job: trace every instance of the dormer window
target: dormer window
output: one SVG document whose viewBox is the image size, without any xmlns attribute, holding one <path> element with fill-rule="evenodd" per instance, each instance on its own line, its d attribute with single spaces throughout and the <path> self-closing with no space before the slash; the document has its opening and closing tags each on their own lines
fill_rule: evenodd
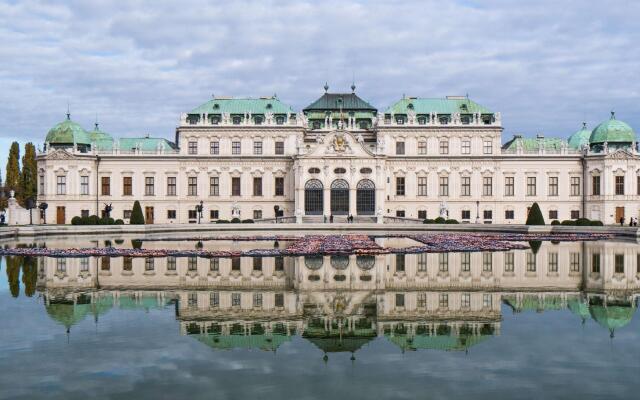
<svg viewBox="0 0 640 400">
<path fill-rule="evenodd" d="M 463 116 L 462 115 L 461 120 L 462 124 L 470 124 L 470 117 L 467 115 Z"/>
<path fill-rule="evenodd" d="M 419 125 L 425 125 L 427 121 L 427 118 L 423 116 L 422 117 L 418 117 L 417 120 Z"/>
<path fill-rule="evenodd" d="M 409 103 L 407 107 L 407 108 L 412 110 L 414 109 L 414 105 L 411 103 Z"/>
<path fill-rule="evenodd" d="M 319 129 L 321 128 L 321 124 L 320 121 L 314 121 L 312 125 L 313 127 L 313 129 Z"/>
<path fill-rule="evenodd" d="M 271 103 L 268 103 L 266 106 L 267 109 L 272 109 L 272 107 L 273 107 Z"/>
<path fill-rule="evenodd" d="M 450 119 L 446 116 L 442 116 L 438 118 L 440 119 L 439 120 L 440 124 L 444 125 L 448 124 L 449 120 Z"/>
<path fill-rule="evenodd" d="M 466 104 L 462 104 L 460 107 L 461 111 L 465 111 L 465 113 L 468 109 Z"/>
<path fill-rule="evenodd" d="M 216 102 L 213 106 L 213 110 L 214 109 L 216 110 L 220 108 L 219 104 L 217 103 Z"/>
<path fill-rule="evenodd" d="M 369 126 L 367 121 L 364 120 L 359 122 L 359 128 L 362 129 L 368 129 Z"/>
<path fill-rule="evenodd" d="M 241 124 L 242 118 L 239 116 L 234 116 L 232 119 L 233 124 L 235 125 L 239 125 Z"/>
<path fill-rule="evenodd" d="M 482 116 L 482 120 L 485 125 L 490 125 L 492 121 L 492 115 Z"/>
<path fill-rule="evenodd" d="M 399 126 L 400 125 L 404 124 L 404 117 L 400 116 L 396 117 L 396 122 Z"/>
<path fill-rule="evenodd" d="M 211 117 L 211 123 L 214 125 L 218 125 L 220 122 L 220 118 L 217 116 L 213 116 L 215 117 Z"/>
<path fill-rule="evenodd" d="M 256 116 L 254 119 L 255 124 L 257 125 L 261 125 L 263 121 L 263 118 L 260 116 Z"/>
<path fill-rule="evenodd" d="M 284 117 L 280 116 L 276 117 L 276 124 L 279 125 L 283 125 L 284 123 Z"/>
</svg>

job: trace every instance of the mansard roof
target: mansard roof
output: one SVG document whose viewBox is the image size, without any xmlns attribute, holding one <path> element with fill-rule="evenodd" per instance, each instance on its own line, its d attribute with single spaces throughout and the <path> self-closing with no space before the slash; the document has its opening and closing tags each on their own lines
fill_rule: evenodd
<svg viewBox="0 0 640 400">
<path fill-rule="evenodd" d="M 452 114 L 454 113 L 469 114 L 479 113 L 484 114 L 494 114 L 491 110 L 471 100 L 465 96 L 448 96 L 445 98 L 429 98 L 405 97 L 396 102 L 385 111 L 385 114 L 406 114 L 411 110 L 417 114 L 428 114 L 434 112 L 438 114 Z"/>
<path fill-rule="evenodd" d="M 312 111 L 362 111 L 377 112 L 377 109 L 354 93 L 324 93 L 320 98 L 302 110 L 306 113 Z"/>
<path fill-rule="evenodd" d="M 288 105 L 282 102 L 274 95 L 269 97 L 249 98 L 215 97 L 190 111 L 189 114 L 220 114 L 224 113 L 233 114 L 243 114 L 247 113 L 256 114 L 264 114 L 269 112 L 275 114 L 289 114 L 294 113 L 293 109 Z"/>
<path fill-rule="evenodd" d="M 515 150 L 519 142 L 522 146 L 523 150 L 527 151 L 527 150 L 531 151 L 539 149 L 541 143 L 545 150 L 560 150 L 566 141 L 564 139 L 553 137 L 545 137 L 539 136 L 535 138 L 526 138 L 519 135 L 515 135 L 512 139 L 506 142 L 502 147 L 503 150 Z"/>
</svg>

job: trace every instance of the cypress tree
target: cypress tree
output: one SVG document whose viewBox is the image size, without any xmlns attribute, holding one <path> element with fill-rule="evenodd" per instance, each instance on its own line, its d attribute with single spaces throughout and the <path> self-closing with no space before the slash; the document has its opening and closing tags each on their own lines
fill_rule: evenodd
<svg viewBox="0 0 640 400">
<path fill-rule="evenodd" d="M 5 185 L 8 190 L 12 190 L 16 191 L 16 196 L 18 196 L 18 192 L 20 188 L 20 176 L 19 155 L 20 151 L 18 142 L 13 142 L 10 148 L 8 160 L 6 168 L 6 178 Z"/>
<path fill-rule="evenodd" d="M 27 143 L 25 146 L 25 153 L 22 159 L 21 186 L 21 197 L 23 205 L 26 204 L 26 199 L 32 197 L 35 201 L 37 194 L 37 174 L 36 153 L 34 143 Z"/>
<path fill-rule="evenodd" d="M 136 200 L 134 203 L 130 220 L 130 224 L 135 225 L 144 225 L 145 221 L 144 217 L 140 203 Z"/>
<path fill-rule="evenodd" d="M 2 181 L 2 170 L 0 167 L 0 210 L 2 210 L 6 209 L 7 203 L 6 199 L 5 188 Z"/>
<path fill-rule="evenodd" d="M 529 211 L 528 217 L 527 215 L 526 225 L 545 225 L 544 217 L 543 216 L 538 204 L 535 201 Z"/>
</svg>

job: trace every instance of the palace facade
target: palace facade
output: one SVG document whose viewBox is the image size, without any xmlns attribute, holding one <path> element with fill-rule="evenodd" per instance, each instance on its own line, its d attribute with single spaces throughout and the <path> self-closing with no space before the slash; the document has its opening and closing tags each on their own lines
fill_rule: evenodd
<svg viewBox="0 0 640 400">
<path fill-rule="evenodd" d="M 271 220 L 278 215 L 291 222 L 320 222 L 332 216 L 339 222 L 351 215 L 357 221 L 382 222 L 400 219 L 452 218 L 467 223 L 523 223 L 533 202 L 538 202 L 547 221 L 584 217 L 609 223 L 640 216 L 640 159 L 633 129 L 613 115 L 591 130 L 585 126 L 566 138 L 514 136 L 503 144 L 502 116 L 465 97 L 451 96 L 440 99 L 404 97 L 382 112 L 354 93 L 329 93 L 326 85 L 324 95 L 298 113 L 276 97 L 246 98 L 215 97 L 187 113 L 182 114 L 173 141 L 145 136 L 116 138 L 96 127 L 89 132 L 68 117 L 48 131 L 42 153 L 38 153 L 39 202 L 50 206 L 39 222 L 65 224 L 75 216 L 102 214 L 107 203 L 112 205 L 111 217 L 128 222 L 135 199 L 140 201 L 147 223 L 190 223 L 237 219 Z"/>
</svg>

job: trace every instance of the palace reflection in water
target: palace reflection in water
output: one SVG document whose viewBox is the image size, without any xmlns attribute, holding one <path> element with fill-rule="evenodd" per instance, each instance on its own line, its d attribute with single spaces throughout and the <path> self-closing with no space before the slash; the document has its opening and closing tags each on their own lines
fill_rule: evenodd
<svg viewBox="0 0 640 400">
<path fill-rule="evenodd" d="M 354 352 L 377 337 L 384 337 L 404 351 L 422 349 L 464 350 L 501 332 L 502 305 L 506 303 L 514 312 L 568 309 L 579 317 L 576 321 L 591 319 L 609 331 L 611 336 L 630 322 L 636 310 L 640 288 L 640 248 L 636 243 L 594 242 L 532 243 L 532 249 L 503 252 L 453 253 L 362 256 L 341 256 L 204 258 L 192 257 L 138 258 L 43 258 L 27 261 L 37 267 L 37 289 L 42 293 L 48 315 L 68 329 L 87 317 L 97 318 L 111 309 L 174 307 L 182 334 L 191 336 L 215 349 L 252 348 L 275 350 L 294 335 L 300 335 L 325 352 Z M 256 242 L 204 242 L 205 248 L 256 247 Z M 184 242 L 144 242 L 144 248 L 184 246 Z M 7 257 L 7 265 L 16 261 L 18 257 Z M 265 247 L 273 247 L 273 242 L 258 242 Z M 46 246 L 57 247 L 55 241 Z"/>
</svg>

